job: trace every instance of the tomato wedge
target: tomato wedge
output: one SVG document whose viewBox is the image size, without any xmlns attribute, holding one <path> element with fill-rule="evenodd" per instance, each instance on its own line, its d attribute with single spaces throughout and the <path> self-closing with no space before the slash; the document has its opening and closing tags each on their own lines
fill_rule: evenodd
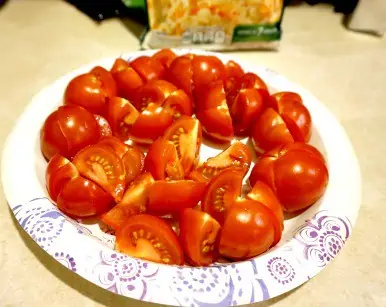
<svg viewBox="0 0 386 307">
<path fill-rule="evenodd" d="M 261 115 L 252 128 L 251 133 L 252 140 L 255 148 L 256 152 L 262 153 L 275 147 L 284 144 L 294 143 L 294 139 L 291 134 L 286 124 L 280 115 L 276 111 L 271 108 L 267 108 Z"/>
<path fill-rule="evenodd" d="M 155 61 L 157 61 L 164 67 L 168 69 L 173 61 L 177 56 L 172 50 L 168 49 L 162 49 L 154 54 L 151 58 Z"/>
<path fill-rule="evenodd" d="M 128 145 L 126 144 L 116 137 L 111 136 L 109 137 L 105 137 L 101 139 L 98 143 L 98 145 L 104 145 L 109 147 L 114 150 L 122 161 L 125 167 L 126 181 L 127 185 L 131 182 L 142 172 L 144 165 L 144 160 L 145 156 L 141 150 L 137 147 L 132 145 Z"/>
<path fill-rule="evenodd" d="M 173 123 L 173 118 L 171 114 L 161 106 L 151 103 L 147 107 L 140 115 L 134 124 L 130 131 L 130 138 L 138 143 L 145 144 L 149 144 L 153 143 L 156 139 L 162 136 L 167 128 Z"/>
<path fill-rule="evenodd" d="M 76 218 L 84 218 L 98 215 L 105 212 L 111 208 L 114 203 L 114 199 L 96 184 L 94 182 L 79 176 L 77 176 L 66 182 L 57 197 L 57 205 L 59 209 L 69 216 Z"/>
<path fill-rule="evenodd" d="M 201 98 L 198 100 L 196 99 L 197 106 L 196 116 L 201 122 L 204 132 L 214 139 L 223 142 L 228 142 L 233 138 L 234 134 L 232 123 L 232 119 L 227 104 L 226 97 L 222 81 L 218 81 L 206 86 L 200 93 L 196 92 L 196 94 Z"/>
<path fill-rule="evenodd" d="M 174 214 L 179 213 L 182 209 L 195 207 L 201 199 L 205 191 L 206 184 L 200 182 L 189 180 L 168 181 L 164 180 L 156 181 L 149 187 L 148 194 L 149 199 L 148 208 L 148 212 L 158 215 Z"/>
<path fill-rule="evenodd" d="M 167 222 L 160 218 L 155 216 L 145 214 L 141 214 L 130 217 L 126 219 L 124 224 L 116 233 L 116 248 L 117 250 L 130 256 L 165 264 L 169 264 L 182 265 L 184 262 L 184 255 L 177 236 Z"/>
<path fill-rule="evenodd" d="M 173 84 L 178 88 L 184 90 L 186 94 L 190 97 L 192 97 L 193 83 L 192 59 L 188 56 L 184 55 L 185 56 L 180 56 L 174 59 L 169 68 L 167 72 L 167 80 Z"/>
<path fill-rule="evenodd" d="M 180 219 L 180 233 L 179 237 L 186 257 L 190 264 L 198 266 L 207 266 L 215 262 L 218 256 L 217 250 L 215 250 L 218 235 L 221 227 L 219 223 L 207 213 L 192 209 L 186 209 L 181 212 Z"/>
<path fill-rule="evenodd" d="M 227 63 L 225 66 L 225 78 L 227 79 L 233 77 L 239 78 L 243 76 L 244 75 L 244 71 L 243 70 L 239 64 L 231 60 L 227 62 Z"/>
<path fill-rule="evenodd" d="M 279 241 L 281 236 L 281 229 L 278 221 L 270 209 L 257 201 L 249 200 L 241 200 L 233 204 L 229 211 L 222 229 L 219 244 L 219 252 L 222 256 L 236 260 L 244 260 L 258 255 L 264 252 Z"/>
<path fill-rule="evenodd" d="M 236 141 L 230 146 L 225 150 L 216 156 L 209 159 L 200 166 L 191 172 L 188 177 L 191 179 L 207 183 L 215 176 L 221 171 L 228 168 L 242 168 L 244 175 L 248 172 L 252 159 L 251 153 L 247 145 L 244 144 L 239 141 Z"/>
<path fill-rule="evenodd" d="M 121 200 L 126 186 L 125 179 L 125 168 L 122 161 L 119 157 L 113 150 L 104 146 L 92 145 L 83 149 L 74 157 L 73 162 L 81 175 L 93 181 L 103 188 L 107 192 L 113 196 L 115 200 L 119 201 Z"/>
<path fill-rule="evenodd" d="M 180 180 L 184 178 L 184 173 L 183 169 L 179 160 L 177 151 L 173 143 L 164 139 L 157 139 L 151 146 L 145 158 L 145 165 L 144 169 L 152 174 L 155 180 Z"/>
<path fill-rule="evenodd" d="M 141 76 L 142 80 L 146 83 L 152 80 L 158 79 L 162 78 L 165 72 L 165 69 L 160 62 L 155 60 L 148 56 L 140 56 L 129 63 L 132 68 Z"/>
<path fill-rule="evenodd" d="M 112 75 L 116 82 L 118 90 L 119 97 L 122 97 L 128 100 L 133 103 L 136 96 L 137 89 L 139 89 L 144 83 L 141 78 L 136 71 L 132 68 L 128 62 L 123 59 L 119 58 L 114 62 L 114 64 L 111 69 Z"/>
<path fill-rule="evenodd" d="M 110 126 L 107 120 L 103 117 L 99 115 L 95 114 L 94 113 L 94 117 L 98 124 L 100 131 L 100 135 L 101 137 L 110 136 L 112 135 L 112 131 Z"/>
<path fill-rule="evenodd" d="M 251 88 L 253 89 L 241 89 L 235 99 L 230 108 L 231 115 L 234 129 L 236 134 L 241 135 L 249 134 L 248 133 L 253 123 L 258 119 L 264 108 L 263 99 L 260 93 L 257 89 Z"/>
<path fill-rule="evenodd" d="M 225 69 L 224 65 L 221 60 L 214 56 L 204 55 L 197 55 L 192 58 L 192 74 L 193 72 L 192 78 L 195 92 L 197 89 L 200 94 L 201 89 L 206 87 L 211 83 L 217 81 L 222 82 L 225 76 Z M 200 96 L 195 96 L 196 100 L 198 100 Z"/>
<path fill-rule="evenodd" d="M 172 118 L 175 120 L 179 119 L 180 117 L 184 115 L 191 116 L 193 113 L 193 105 L 192 101 L 189 97 L 184 91 L 180 89 L 173 92 L 163 103 L 162 107 L 171 114 Z"/>
<path fill-rule="evenodd" d="M 251 190 L 247 195 L 246 198 L 251 199 L 257 201 L 261 203 L 270 209 L 271 209 L 274 214 L 279 222 L 283 231 L 284 225 L 284 219 L 282 206 L 274 192 L 268 185 L 261 181 L 257 181 L 254 185 Z"/>
<path fill-rule="evenodd" d="M 240 195 L 241 193 L 242 182 L 244 174 L 242 170 L 238 169 L 234 169 L 230 168 L 222 171 L 211 180 L 207 189 L 203 197 L 201 205 L 203 211 L 209 214 L 221 224 L 223 224 L 227 213 L 229 209 Z"/>
<path fill-rule="evenodd" d="M 173 123 L 165 132 L 163 138 L 171 142 L 175 145 L 177 152 L 178 157 L 183 169 L 185 174 L 188 174 L 198 161 L 199 155 L 202 139 L 202 131 L 200 122 L 196 119 L 187 116 L 183 116 Z"/>
<path fill-rule="evenodd" d="M 142 112 L 151 104 L 155 104 L 158 106 L 162 105 L 166 98 L 172 94 L 172 93 L 178 89 L 171 83 L 167 81 L 163 80 L 152 80 L 145 85 L 140 88 L 137 93 L 136 106 L 137 109 Z"/>
<path fill-rule="evenodd" d="M 154 180 L 151 174 L 146 172 L 138 177 L 128 188 L 125 193 L 121 201 L 108 212 L 102 216 L 101 220 L 115 230 L 119 229 L 120 227 L 124 225 L 125 220 L 130 216 L 146 212 L 148 200 L 148 193 L 149 187 L 153 184 Z"/>
<path fill-rule="evenodd" d="M 46 170 L 46 174 L 45 176 L 47 189 L 50 196 L 53 201 L 56 201 L 59 194 L 65 184 L 65 183 L 78 176 L 79 176 L 79 173 L 75 166 L 67 159 L 61 155 L 57 154 L 51 158 L 47 166 Z"/>
<path fill-rule="evenodd" d="M 107 106 L 107 119 L 110 123 L 113 135 L 125 141 L 129 139 L 129 133 L 140 114 L 132 104 L 127 100 L 123 98 L 118 97 L 114 97 L 109 100 Z"/>
</svg>

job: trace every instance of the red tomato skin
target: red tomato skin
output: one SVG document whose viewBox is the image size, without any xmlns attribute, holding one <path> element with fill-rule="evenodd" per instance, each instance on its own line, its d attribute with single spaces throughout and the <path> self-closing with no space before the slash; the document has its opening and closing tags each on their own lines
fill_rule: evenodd
<svg viewBox="0 0 386 307">
<path fill-rule="evenodd" d="M 169 224 L 162 219 L 158 217 L 146 214 L 139 214 L 128 218 L 125 222 L 124 226 L 118 229 L 116 233 L 116 249 L 133 257 L 137 257 L 146 260 L 167 264 L 184 265 L 184 255 L 177 236 Z M 151 233 L 154 239 L 154 236 L 167 253 L 160 255 L 163 251 L 157 252 L 153 243 L 141 236 L 140 230 L 142 229 L 145 236 L 149 233 Z M 131 235 L 134 231 L 137 233 L 138 240 L 136 245 L 133 244 L 133 240 Z M 140 238 L 141 239 L 149 243 L 145 244 L 143 241 L 139 242 Z"/>
<path fill-rule="evenodd" d="M 189 97 L 192 97 L 193 76 L 192 65 L 192 61 L 190 57 L 186 56 L 180 56 L 175 58 L 171 64 L 167 72 L 167 80 L 173 84 L 178 88 L 184 90 Z"/>
<path fill-rule="evenodd" d="M 188 180 L 170 181 L 161 181 L 163 180 L 154 182 L 149 188 L 148 193 L 149 204 L 148 202 L 148 212 L 157 215 L 175 214 L 186 208 L 192 208 L 196 206 L 201 199 L 205 191 L 206 184 L 200 182 Z"/>
<path fill-rule="evenodd" d="M 146 83 L 152 80 L 161 79 L 163 78 L 165 73 L 165 69 L 161 64 L 159 61 L 154 61 L 151 57 L 147 56 L 140 56 L 135 59 L 129 63 L 132 68 L 137 72 L 145 83 Z"/>
<path fill-rule="evenodd" d="M 130 66 L 128 62 L 123 59 L 117 58 L 111 70 L 113 78 L 115 79 L 117 85 L 118 93 L 119 97 L 122 97 L 128 100 L 132 103 L 134 103 L 136 97 L 136 93 L 139 88 L 144 85 L 144 81 L 142 79 L 134 69 Z"/>
<path fill-rule="evenodd" d="M 168 49 L 163 49 L 161 50 L 160 50 L 154 54 L 153 53 L 152 59 L 155 61 L 157 61 L 164 67 L 168 69 L 173 61 L 177 56 L 172 50 Z"/>
<path fill-rule="evenodd" d="M 46 185 L 49 195 L 53 201 L 56 201 L 58 196 L 66 182 L 69 181 L 75 177 L 79 176 L 79 173 L 75 166 L 66 158 L 58 154 L 52 157 L 47 166 L 46 171 L 45 177 L 46 181 Z"/>
<path fill-rule="evenodd" d="M 258 202 L 250 200 L 244 200 L 235 203 L 230 209 L 223 226 L 221 232 L 219 244 L 219 253 L 223 256 L 235 260 L 245 260 L 263 253 L 270 248 L 276 240 L 274 236 L 281 236 L 280 226 L 278 222 L 270 209 Z M 279 229 L 279 235 L 276 234 Z"/>
<path fill-rule="evenodd" d="M 141 112 L 147 108 L 149 104 L 155 104 L 158 106 L 162 105 L 166 98 L 170 96 L 173 92 L 178 89 L 171 83 L 167 81 L 163 80 L 151 80 L 145 85 L 140 88 L 137 93 L 136 103 L 135 105 L 137 109 Z"/>
<path fill-rule="evenodd" d="M 78 106 L 61 106 L 48 117 L 44 123 L 40 133 L 40 138 L 42 153 L 49 160 L 54 155 L 58 153 L 67 158 L 71 159 L 78 151 L 86 146 L 96 143 L 100 137 L 100 130 L 97 122 L 92 114 L 83 108 Z"/>
<path fill-rule="evenodd" d="M 106 103 L 108 98 L 117 95 L 117 88 L 114 80 L 109 72 L 103 68 L 99 67 L 88 73 L 77 76 L 69 82 L 64 94 L 64 105 L 78 105 L 83 107 L 92 113 L 98 114 L 104 116 L 106 109 Z"/>
<path fill-rule="evenodd" d="M 184 178 L 184 172 L 181 164 L 178 159 L 178 155 L 175 147 L 172 142 L 168 141 L 164 139 L 160 138 L 155 141 L 151 146 L 145 158 L 144 170 L 151 173 L 155 180 L 164 180 L 171 177 L 168 179 L 179 180 Z"/>
<path fill-rule="evenodd" d="M 257 181 L 254 185 L 251 190 L 247 195 L 246 198 L 259 202 L 269 208 L 273 212 L 281 226 L 282 231 L 284 227 L 284 218 L 282 206 L 274 192 L 268 185 L 261 181 Z"/>
<path fill-rule="evenodd" d="M 280 115 L 276 111 L 271 108 L 266 108 L 263 112 L 259 118 L 253 126 L 251 131 L 251 135 L 254 146 L 257 153 L 262 153 L 271 149 L 277 146 L 284 144 L 294 143 L 294 140 L 287 126 Z"/>
<path fill-rule="evenodd" d="M 199 94 L 202 87 L 206 87 L 209 84 L 213 82 L 218 81 L 222 82 L 225 76 L 225 68 L 223 63 L 218 58 L 214 56 L 202 55 L 195 55 L 192 60 L 192 77 L 193 85 L 196 92 L 197 89 Z M 199 99 L 196 95 L 196 100 Z"/>
<path fill-rule="evenodd" d="M 239 64 L 231 60 L 227 62 L 227 63 L 225 66 L 225 77 L 226 79 L 234 77 L 239 78 L 243 76 L 244 75 L 244 71 Z"/>
<path fill-rule="evenodd" d="M 125 220 L 131 216 L 147 212 L 148 196 L 147 196 L 149 187 L 153 184 L 154 180 L 150 173 L 145 172 L 136 179 L 127 189 L 121 201 L 116 205 L 109 211 L 103 215 L 102 214 L 101 220 L 106 224 L 115 230 L 117 230 L 124 225 Z"/>
<path fill-rule="evenodd" d="M 77 176 L 65 183 L 57 198 L 57 205 L 60 210 L 71 217 L 80 218 L 92 217 L 103 213 L 110 209 L 114 203 L 113 199 L 109 194 L 105 192 L 97 185 L 93 182 L 82 177 Z"/>
<path fill-rule="evenodd" d="M 163 102 L 162 107 L 170 113 L 174 120 L 178 120 L 180 117 L 185 115 L 188 116 L 192 116 L 193 114 L 193 104 L 191 99 L 184 91 L 180 89 L 173 92 L 167 99 Z"/>
<path fill-rule="evenodd" d="M 128 140 L 130 132 L 137 119 L 139 118 L 140 114 L 132 104 L 127 100 L 123 98 L 117 97 L 112 97 L 107 104 L 107 119 L 110 124 L 113 135 L 124 141 Z"/>
<path fill-rule="evenodd" d="M 310 145 L 300 142 L 296 143 L 280 146 L 262 156 L 256 163 L 250 177 L 250 182 L 252 186 L 259 180 L 263 181 L 271 187 L 275 192 L 285 211 L 292 212 L 304 209 L 310 206 L 318 200 L 324 193 L 328 183 L 328 170 L 322 155 L 317 149 Z"/>
<path fill-rule="evenodd" d="M 179 238 L 186 257 L 189 263 L 195 266 L 207 266 L 215 262 L 218 257 L 218 253 L 215 247 L 217 244 L 218 235 L 221 227 L 219 223 L 208 214 L 204 212 L 189 208 L 183 210 L 180 215 L 180 231 Z M 208 244 L 203 244 L 205 240 Z"/>
</svg>

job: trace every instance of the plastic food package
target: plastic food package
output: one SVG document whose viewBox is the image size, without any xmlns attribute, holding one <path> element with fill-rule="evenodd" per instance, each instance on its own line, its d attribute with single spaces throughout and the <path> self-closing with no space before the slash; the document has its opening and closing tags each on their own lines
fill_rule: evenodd
<svg viewBox="0 0 386 307">
<path fill-rule="evenodd" d="M 215 50 L 244 49 L 277 49 L 281 34 L 280 24 L 283 13 L 283 0 L 147 0 L 147 7 L 149 22 L 149 30 L 145 35 L 142 43 L 144 48 L 185 47 L 191 47 Z"/>
</svg>

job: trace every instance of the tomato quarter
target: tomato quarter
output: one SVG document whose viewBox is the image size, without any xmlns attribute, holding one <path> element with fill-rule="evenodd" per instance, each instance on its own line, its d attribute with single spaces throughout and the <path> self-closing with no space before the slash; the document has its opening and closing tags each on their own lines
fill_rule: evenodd
<svg viewBox="0 0 386 307">
<path fill-rule="evenodd" d="M 154 54 L 151 58 L 155 61 L 157 61 L 164 67 L 168 69 L 173 61 L 177 56 L 172 50 L 168 49 L 162 49 Z"/>
<path fill-rule="evenodd" d="M 218 254 L 215 248 L 217 242 L 217 238 L 221 227 L 219 223 L 207 213 L 191 209 L 184 209 L 180 216 L 180 236 L 179 236 L 182 247 L 188 260 L 192 265 L 201 266 L 206 266 L 211 264 L 216 261 Z"/>
<path fill-rule="evenodd" d="M 141 112 L 145 110 L 150 104 L 154 104 L 158 106 L 161 106 L 167 97 L 171 95 L 171 94 L 178 89 L 171 83 L 167 81 L 161 80 L 152 80 L 138 90 L 137 95 L 136 104 L 136 108 Z"/>
<path fill-rule="evenodd" d="M 100 129 L 96 120 L 92 114 L 83 108 L 78 106 L 61 106 L 47 117 L 40 132 L 40 143 L 42 152 L 46 159 L 48 160 L 57 153 L 67 158 L 71 159 L 79 150 L 88 145 L 96 143 L 100 137 Z"/>
<path fill-rule="evenodd" d="M 189 173 L 198 160 L 202 139 L 202 131 L 200 122 L 196 119 L 187 116 L 183 116 L 173 123 L 165 132 L 163 138 L 171 142 L 176 146 L 177 154 L 183 168 L 185 174 Z"/>
<path fill-rule="evenodd" d="M 137 58 L 130 62 L 130 66 L 139 74 L 145 83 L 149 82 L 149 81 L 162 78 L 165 72 L 165 68 L 163 66 L 159 61 L 155 60 L 148 56 L 141 56 Z"/>
<path fill-rule="evenodd" d="M 192 101 L 186 93 L 182 90 L 176 90 L 165 100 L 162 106 L 162 107 L 170 113 L 174 120 L 176 120 L 180 118 L 180 117 L 184 115 L 191 116 L 193 113 L 193 106 Z"/>
<path fill-rule="evenodd" d="M 236 260 L 245 260 L 258 255 L 268 250 L 281 235 L 280 225 L 270 209 L 256 201 L 250 200 L 242 200 L 236 202 L 230 209 L 222 229 L 219 244 L 219 253 L 224 257 Z"/>
<path fill-rule="evenodd" d="M 151 214 L 162 215 L 179 213 L 182 209 L 195 207 L 201 199 L 205 191 L 206 184 L 200 182 L 189 180 L 183 180 L 171 181 L 159 180 L 161 181 L 156 181 L 149 187 L 148 194 L 149 199 L 148 210 Z"/>
<path fill-rule="evenodd" d="M 229 209 L 235 201 L 241 194 L 242 180 L 244 175 L 242 170 L 238 169 L 234 169 L 230 168 L 222 171 L 211 180 L 207 189 L 203 197 L 201 205 L 203 211 L 208 213 L 214 218 L 222 225 Z"/>
<path fill-rule="evenodd" d="M 119 228 L 116 234 L 116 248 L 117 250 L 130 256 L 165 264 L 171 264 L 182 265 L 184 262 L 183 252 L 177 236 L 167 222 L 160 218 L 151 215 L 143 214 L 130 217 L 126 219 L 123 227 Z"/>
<path fill-rule="evenodd" d="M 107 192 L 113 196 L 117 201 L 121 200 L 126 186 L 125 179 L 125 168 L 122 161 L 114 151 L 104 146 L 92 145 L 83 149 L 74 157 L 73 162 L 76 167 L 79 171 L 81 175 L 93 181 L 102 187 Z"/>
<path fill-rule="evenodd" d="M 313 204 L 324 194 L 328 181 L 328 171 L 324 161 L 317 149 L 310 145 L 303 143 L 294 143 L 279 147 L 272 151 L 266 153 L 257 160 L 250 177 L 250 182 L 252 186 L 259 180 L 265 182 L 274 190 L 280 201 L 284 210 L 291 212 L 306 208 Z M 276 152 L 275 156 L 272 155 Z"/>
<path fill-rule="evenodd" d="M 112 131 L 110 126 L 107 120 L 103 117 L 99 115 L 95 114 L 94 113 L 94 117 L 98 124 L 100 131 L 100 137 L 110 136 L 112 135 Z"/>
<path fill-rule="evenodd" d="M 125 193 L 121 201 L 108 212 L 102 216 L 101 220 L 115 230 L 119 229 L 120 227 L 124 225 L 125 220 L 130 216 L 146 212 L 147 208 L 148 200 L 148 193 L 149 187 L 153 184 L 154 180 L 151 174 L 146 172 L 138 177 L 128 188 Z"/>
<path fill-rule="evenodd" d="M 173 143 L 164 139 L 157 139 L 151 146 L 145 158 L 145 170 L 151 173 L 155 180 L 180 180 L 184 178 L 184 172 L 181 164 L 179 159 L 177 151 Z"/>
<path fill-rule="evenodd" d="M 252 160 L 252 156 L 248 146 L 238 141 L 235 142 L 225 150 L 216 156 L 209 159 L 200 166 L 194 170 L 189 174 L 189 178 L 199 181 L 204 182 L 208 182 L 221 171 L 228 168 L 239 168 L 243 170 L 244 176 L 248 171 Z"/>
<path fill-rule="evenodd" d="M 244 75 L 244 71 L 243 70 L 239 64 L 231 60 L 230 62 L 229 60 L 225 66 L 225 78 L 227 79 L 233 77 L 239 78 L 243 76 Z"/>
</svg>

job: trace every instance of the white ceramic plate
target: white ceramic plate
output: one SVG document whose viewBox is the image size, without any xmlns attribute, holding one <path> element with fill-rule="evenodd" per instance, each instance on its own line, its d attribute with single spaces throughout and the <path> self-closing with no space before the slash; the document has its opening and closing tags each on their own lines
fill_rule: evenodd
<svg viewBox="0 0 386 307">
<path fill-rule="evenodd" d="M 92 63 L 68 74 L 42 90 L 30 103 L 16 124 L 6 143 L 3 154 L 2 173 L 3 184 L 8 203 L 21 226 L 45 251 L 70 270 L 101 287 L 121 295 L 144 301 L 183 306 L 221 306 L 238 305 L 263 301 L 286 292 L 304 283 L 324 268 L 340 251 L 350 234 L 357 217 L 361 199 L 361 183 L 359 166 L 353 149 L 343 129 L 326 107 L 304 89 L 269 69 L 238 61 L 246 71 L 255 72 L 265 80 L 273 92 L 285 90 L 299 92 L 311 113 L 314 127 L 311 142 L 325 154 L 329 171 L 329 183 L 325 194 L 321 200 L 300 215 L 287 217 L 282 239 L 279 244 L 264 254 L 248 261 L 231 264 L 220 264 L 205 268 L 167 266 L 128 257 L 113 250 L 114 237 L 101 231 L 96 223 L 79 223 L 63 215 L 49 199 L 45 187 L 44 175 L 46 164 L 39 147 L 39 131 L 46 117 L 61 104 L 64 90 L 70 79 L 79 74 L 88 71 L 94 66 L 99 65 L 110 68 L 115 59 L 111 58 Z M 204 145 L 201 152 L 201 161 L 221 151 Z M 126 59 L 153 54 L 155 50 L 121 55 Z M 209 53 L 197 50 L 174 50 L 179 54 L 190 52 L 197 53 Z M 211 52 L 226 62 L 229 57 Z"/>
</svg>

